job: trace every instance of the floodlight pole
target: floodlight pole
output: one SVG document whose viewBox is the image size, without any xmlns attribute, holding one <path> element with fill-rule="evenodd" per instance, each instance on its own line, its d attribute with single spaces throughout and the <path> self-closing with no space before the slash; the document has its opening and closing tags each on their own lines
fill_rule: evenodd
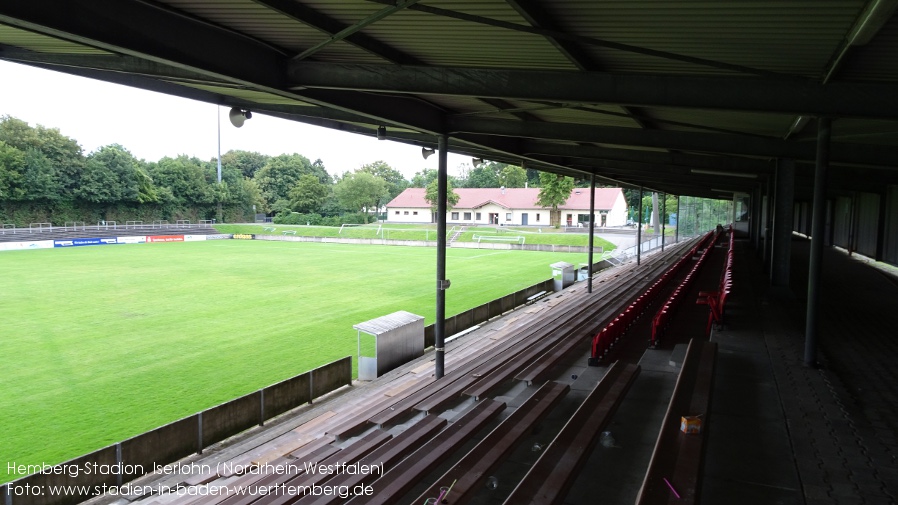
<svg viewBox="0 0 898 505">
<path fill-rule="evenodd" d="M 217 180 L 220 190 L 220 186 L 222 181 L 221 147 L 221 134 L 220 111 L 220 106 L 216 105 L 217 124 L 218 134 L 217 173 Z M 219 223 L 222 221 L 222 211 L 221 202 L 219 199 L 217 206 L 217 219 Z M 219 196 L 220 198 L 220 191 Z"/>
<path fill-rule="evenodd" d="M 437 215 L 437 280 L 436 303 L 436 318 L 434 326 L 435 374 L 435 379 L 440 379 L 444 374 L 445 336 L 445 291 L 450 286 L 446 278 L 446 249 L 447 245 L 446 230 L 447 200 L 447 171 L 448 137 L 445 133 L 438 137 L 438 172 L 437 176 L 438 192 Z"/>
</svg>

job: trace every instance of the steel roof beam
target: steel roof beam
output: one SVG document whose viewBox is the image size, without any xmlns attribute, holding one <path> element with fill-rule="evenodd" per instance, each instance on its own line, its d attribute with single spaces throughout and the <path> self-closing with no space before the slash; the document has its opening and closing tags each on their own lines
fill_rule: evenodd
<svg viewBox="0 0 898 505">
<path fill-rule="evenodd" d="M 364 18 L 356 23 L 341 30 L 333 34 L 325 40 L 307 49 L 293 58 L 294 61 L 304 59 L 316 53 L 325 47 L 355 34 L 366 27 L 391 15 L 415 4 L 421 0 L 397 0 L 388 7 L 382 9 Z"/>
<path fill-rule="evenodd" d="M 329 36 L 345 31 L 350 26 L 295 0 L 252 0 L 259 4 L 318 30 Z M 344 41 L 365 51 L 380 57 L 392 63 L 410 65 L 417 65 L 424 64 L 421 60 L 363 33 L 357 31 L 345 36 Z"/>
<path fill-rule="evenodd" d="M 310 88 L 352 89 L 379 92 L 444 95 L 586 104 L 603 104 L 714 109 L 839 117 L 861 117 L 898 119 L 898 88 L 892 83 L 866 82 L 835 82 L 824 85 L 808 80 L 709 76 L 621 74 L 602 72 L 593 72 L 377 65 L 306 62 L 291 62 L 288 69 L 290 84 L 293 89 Z"/>
<path fill-rule="evenodd" d="M 462 132 L 536 139 L 582 142 L 712 153 L 717 153 L 759 157 L 788 158 L 799 160 L 815 160 L 815 144 L 783 140 L 776 138 L 741 135 L 731 135 L 681 131 L 644 130 L 632 128 L 620 128 L 568 123 L 542 123 L 462 117 L 452 117 L 447 120 L 448 131 L 453 134 Z M 846 164 L 875 166 L 881 168 L 898 169 L 898 148 L 886 146 L 832 143 L 831 161 Z"/>
</svg>

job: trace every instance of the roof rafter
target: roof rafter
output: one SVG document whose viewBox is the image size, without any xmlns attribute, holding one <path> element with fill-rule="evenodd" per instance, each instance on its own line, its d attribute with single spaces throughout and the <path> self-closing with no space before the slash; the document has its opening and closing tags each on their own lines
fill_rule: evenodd
<svg viewBox="0 0 898 505">
<path fill-rule="evenodd" d="M 331 37 L 346 30 L 351 27 L 305 4 L 291 0 L 252 0 L 259 4 L 318 30 Z M 424 63 L 417 58 L 393 47 L 377 39 L 359 31 L 345 35 L 344 39 L 347 43 L 380 57 L 392 63 L 410 65 L 419 65 Z"/>
<path fill-rule="evenodd" d="M 430 6 L 418 5 L 408 6 L 409 10 L 417 11 L 485 25 L 548 37 L 552 37 L 562 40 L 568 40 L 585 44 L 655 57 L 741 73 L 770 76 L 788 77 L 783 74 L 755 68 L 669 52 L 657 50 L 569 33 L 555 31 L 498 20 Z M 394 0 L 366 0 L 372 2 L 393 6 Z"/>
<path fill-rule="evenodd" d="M 316 53 L 325 47 L 355 34 L 366 27 L 395 13 L 414 5 L 414 4 L 422 0 L 398 0 L 391 3 L 389 7 L 384 8 L 368 16 L 354 24 L 343 29 L 333 34 L 325 40 L 307 49 L 293 58 L 295 60 L 302 60 Z"/>
<path fill-rule="evenodd" d="M 399 93 L 447 95 L 590 104 L 618 104 L 644 106 L 679 107 L 842 117 L 858 117 L 898 119 L 898 95 L 893 84 L 874 82 L 841 82 L 824 85 L 808 80 L 794 80 L 707 76 L 619 74 L 615 73 L 442 67 L 422 67 L 304 62 L 292 62 L 287 69 L 292 88 L 317 88 L 350 89 Z"/>
<path fill-rule="evenodd" d="M 554 32 L 562 33 L 566 32 L 540 4 L 532 0 L 506 0 L 530 25 L 539 28 L 544 28 Z M 561 39 L 555 36 L 546 35 L 545 38 L 570 61 L 582 71 L 600 71 L 605 69 L 597 62 L 574 41 Z M 655 128 L 644 111 L 625 106 L 620 108 L 638 125 L 644 128 Z"/>
<path fill-rule="evenodd" d="M 537 139 L 558 140 L 665 149 L 750 156 L 789 158 L 801 160 L 815 160 L 817 147 L 812 143 L 789 141 L 774 138 L 743 135 L 731 135 L 678 131 L 645 130 L 566 123 L 549 124 L 517 121 L 454 117 L 448 119 L 447 127 L 450 134 L 469 133 Z M 891 169 L 898 166 L 898 147 L 840 143 L 831 143 L 831 159 L 832 163 L 866 165 Z"/>
</svg>

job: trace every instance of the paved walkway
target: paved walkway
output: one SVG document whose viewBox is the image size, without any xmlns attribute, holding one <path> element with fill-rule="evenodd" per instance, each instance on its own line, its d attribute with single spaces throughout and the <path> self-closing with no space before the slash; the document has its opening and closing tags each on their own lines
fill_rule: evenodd
<svg viewBox="0 0 898 505">
<path fill-rule="evenodd" d="M 705 503 L 862 504 L 894 504 L 898 495 L 898 430 L 895 370 L 892 364 L 898 356 L 898 283 L 883 273 L 836 250 L 826 250 L 821 294 L 819 368 L 804 367 L 803 358 L 808 242 L 797 238 L 793 243 L 792 294 L 782 294 L 770 289 L 760 262 L 744 242 L 737 253 L 735 287 L 727 315 L 727 326 L 712 337 L 720 346 L 703 492 Z"/>
</svg>

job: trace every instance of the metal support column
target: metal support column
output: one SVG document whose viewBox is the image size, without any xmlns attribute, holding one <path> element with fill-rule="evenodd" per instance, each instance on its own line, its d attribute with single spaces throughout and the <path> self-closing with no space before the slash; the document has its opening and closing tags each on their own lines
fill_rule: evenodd
<svg viewBox="0 0 898 505">
<path fill-rule="evenodd" d="M 661 251 L 664 252 L 665 240 L 665 226 L 666 222 L 665 218 L 666 212 L 666 201 L 667 193 L 663 193 L 664 197 L 661 202 Z"/>
<path fill-rule="evenodd" d="M 808 287 L 804 357 L 804 363 L 808 366 L 816 366 L 817 360 L 817 332 L 820 278 L 822 268 L 826 203 L 826 180 L 829 161 L 829 157 L 831 130 L 831 118 L 818 118 L 818 129 L 813 200 L 810 254 L 809 264 Z"/>
<path fill-rule="evenodd" d="M 675 234 L 675 243 L 679 243 L 679 229 L 681 224 L 680 205 L 680 197 L 678 194 L 677 198 L 676 217 L 677 217 L 676 221 Z"/>
<path fill-rule="evenodd" d="M 759 185 L 752 194 L 751 199 L 752 204 L 751 209 L 751 220 L 752 242 L 756 252 L 760 252 L 761 242 L 761 232 L 762 228 L 761 221 L 761 215 L 762 193 Z"/>
<path fill-rule="evenodd" d="M 588 266 L 587 270 L 588 278 L 588 293 L 592 293 L 593 285 L 593 252 L 594 242 L 595 220 L 595 174 L 590 174 L 590 203 L 589 226 L 590 229 L 588 243 Z"/>
<path fill-rule="evenodd" d="M 779 288 L 788 288 L 789 284 L 794 203 L 795 169 L 794 159 L 780 159 L 777 164 L 776 173 L 776 182 L 774 212 L 774 223 L 771 264 L 771 286 Z"/>
<path fill-rule="evenodd" d="M 445 290 L 449 287 L 449 283 L 446 279 L 446 249 L 447 245 L 446 228 L 447 202 L 447 172 L 448 136 L 444 134 L 438 137 L 438 174 L 437 178 L 438 188 L 437 223 L 437 280 L 436 303 L 436 318 L 434 328 L 435 341 L 434 345 L 435 351 L 435 378 L 440 379 L 444 374 L 445 334 Z"/>
<path fill-rule="evenodd" d="M 637 239 L 636 243 L 637 257 L 637 265 L 641 264 L 641 244 L 642 216 L 643 209 L 642 205 L 643 193 L 643 188 L 640 186 L 639 191 L 638 217 L 637 220 Z"/>
</svg>

